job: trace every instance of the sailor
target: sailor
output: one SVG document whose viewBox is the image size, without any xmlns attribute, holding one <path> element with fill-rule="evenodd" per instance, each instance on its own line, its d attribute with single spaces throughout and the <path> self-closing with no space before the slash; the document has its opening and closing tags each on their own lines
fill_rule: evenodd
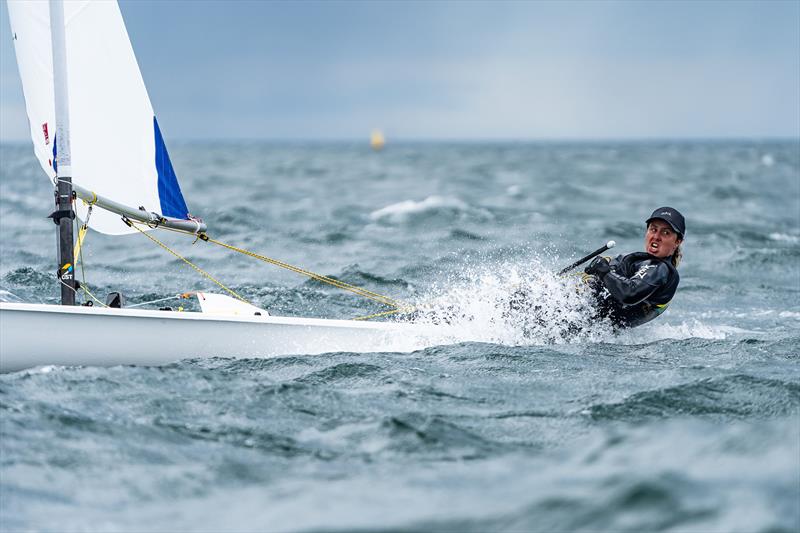
<svg viewBox="0 0 800 533">
<path fill-rule="evenodd" d="M 585 270 L 587 280 L 595 289 L 600 317 L 608 317 L 616 328 L 636 327 L 657 317 L 665 310 L 675 293 L 679 283 L 679 275 L 676 269 L 682 257 L 681 245 L 685 234 L 685 220 L 680 212 L 670 207 L 662 207 L 655 210 L 647 220 L 644 240 L 645 250 L 615 257 L 596 257 Z"/>
</svg>

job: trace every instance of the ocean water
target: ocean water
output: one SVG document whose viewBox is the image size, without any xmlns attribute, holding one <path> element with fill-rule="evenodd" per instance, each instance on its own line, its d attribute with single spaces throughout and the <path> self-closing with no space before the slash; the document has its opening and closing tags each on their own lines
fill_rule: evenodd
<svg viewBox="0 0 800 533">
<path fill-rule="evenodd" d="M 359 143 L 171 143 L 171 155 L 191 212 L 206 219 L 213 237 L 421 306 L 413 321 L 449 321 L 461 331 L 456 343 L 409 352 L 298 354 L 266 360 L 231 358 L 181 360 L 164 367 L 42 367 L 0 376 L 0 530 L 9 531 L 644 531 L 797 532 L 800 528 L 800 148 L 796 141 L 605 143 L 442 143 L 390 144 L 380 154 Z M 561 315 L 579 319 L 587 308 L 573 278 L 556 278 L 552 272 L 614 238 L 618 253 L 641 250 L 645 218 L 657 206 L 673 205 L 687 216 L 680 289 L 667 312 L 650 324 L 617 335 L 601 323 L 566 339 L 555 333 Z M 0 298 L 55 303 L 55 231 L 50 220 L 52 191 L 27 145 L 0 145 Z M 248 299 L 277 315 L 351 318 L 383 310 L 375 304 L 225 250 L 168 233 L 159 237 Z M 98 296 L 120 289 L 132 304 L 215 286 L 140 235 L 121 238 L 89 234 L 82 276 Z M 508 313 L 508 299 L 521 285 L 554 313 L 532 330 L 528 317 Z"/>
</svg>

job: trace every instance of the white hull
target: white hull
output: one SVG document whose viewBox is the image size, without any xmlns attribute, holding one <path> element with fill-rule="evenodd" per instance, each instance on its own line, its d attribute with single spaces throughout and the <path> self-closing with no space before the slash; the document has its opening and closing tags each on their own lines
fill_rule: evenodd
<svg viewBox="0 0 800 533">
<path fill-rule="evenodd" d="M 0 372 L 11 372 L 41 365 L 80 365 L 101 366 L 124 365 L 161 365 L 187 358 L 228 357 L 244 357 L 263 358 L 292 354 L 319 354 L 329 352 L 367 352 L 384 351 L 407 352 L 447 342 L 441 327 L 407 324 L 265 316 L 218 316 L 192 312 L 160 311 L 35 304 L 0 303 Z"/>
</svg>

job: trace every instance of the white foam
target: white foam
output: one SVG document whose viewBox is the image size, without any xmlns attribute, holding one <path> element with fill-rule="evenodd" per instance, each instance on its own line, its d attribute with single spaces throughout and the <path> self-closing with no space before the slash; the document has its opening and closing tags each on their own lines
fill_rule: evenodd
<svg viewBox="0 0 800 533">
<path fill-rule="evenodd" d="M 37 374 L 48 374 L 50 373 L 64 371 L 66 367 L 58 365 L 45 365 L 37 367 L 23 371 L 28 375 Z"/>
<path fill-rule="evenodd" d="M 779 233 L 775 232 L 776 233 L 770 233 L 769 236 L 770 239 L 776 241 L 787 242 L 792 243 L 796 243 L 800 242 L 800 236 L 787 234 L 783 233 Z"/>
<path fill-rule="evenodd" d="M 466 203 L 458 198 L 434 195 L 428 197 L 421 201 L 407 200 L 386 206 L 370 213 L 369 218 L 374 221 L 386 221 L 396 223 L 406 221 L 418 215 L 443 210 L 449 210 L 459 213 L 474 212 L 486 218 L 492 217 L 487 211 L 474 209 Z"/>
<path fill-rule="evenodd" d="M 722 340 L 735 333 L 739 333 L 743 331 L 729 326 L 713 325 L 708 325 L 696 320 L 684 321 L 678 324 L 659 322 L 660 318 L 655 321 L 635 329 L 622 331 L 617 335 L 616 342 L 620 344 L 639 344 L 671 339 L 678 340 L 694 338 L 717 340 Z"/>
<path fill-rule="evenodd" d="M 613 336 L 610 324 L 605 321 L 590 321 L 593 300 L 577 277 L 559 277 L 538 262 L 533 261 L 524 267 L 508 264 L 479 267 L 463 273 L 468 278 L 451 283 L 447 288 L 422 299 L 415 322 L 422 323 L 447 324 L 447 330 L 455 342 L 487 342 L 512 346 L 521 345 L 555 344 L 591 341 L 609 341 Z M 570 324 L 580 327 L 580 331 L 567 331 Z"/>
<path fill-rule="evenodd" d="M 672 339 L 680 340 L 693 338 L 721 340 L 729 337 L 755 333 L 726 325 L 712 323 L 694 318 L 674 323 L 663 317 L 640 327 L 615 333 L 607 320 L 596 321 L 591 318 L 595 304 L 594 298 L 577 276 L 558 277 L 549 268 L 534 260 L 524 266 L 508 264 L 481 266 L 462 273 L 467 278 L 451 282 L 445 289 L 435 289 L 427 298 L 423 295 L 415 322 L 447 325 L 450 342 L 486 342 L 511 346 L 599 342 L 619 344 L 640 344 Z M 514 309 L 511 303 L 523 293 L 528 307 Z M 569 324 L 576 326 L 580 329 L 569 329 Z"/>
</svg>

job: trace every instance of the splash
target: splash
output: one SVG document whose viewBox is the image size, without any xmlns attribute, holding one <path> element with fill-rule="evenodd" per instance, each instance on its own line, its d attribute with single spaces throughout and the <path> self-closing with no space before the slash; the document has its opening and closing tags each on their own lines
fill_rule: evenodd
<svg viewBox="0 0 800 533">
<path fill-rule="evenodd" d="M 446 325 L 455 342 L 487 342 L 513 346 L 608 341 L 613 337 L 612 325 L 605 319 L 597 319 L 594 301 L 587 286 L 576 276 L 559 276 L 535 258 L 522 267 L 518 264 L 483 265 L 462 271 L 458 280 L 450 280 L 446 289 L 435 287 L 431 292 L 423 296 L 413 318 L 416 323 Z"/>
</svg>

